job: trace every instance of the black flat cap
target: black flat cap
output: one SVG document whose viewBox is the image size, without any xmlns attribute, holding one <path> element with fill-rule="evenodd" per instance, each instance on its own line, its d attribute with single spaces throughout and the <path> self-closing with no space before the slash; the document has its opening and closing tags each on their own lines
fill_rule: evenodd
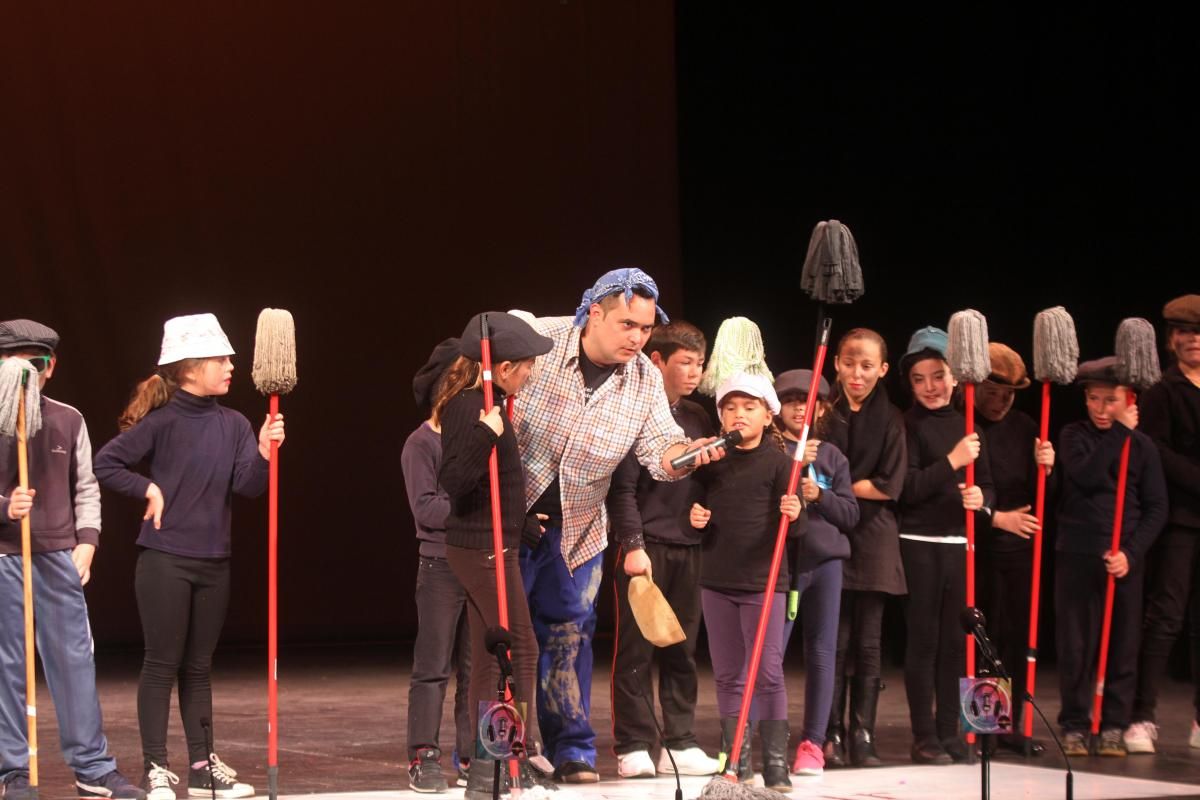
<svg viewBox="0 0 1200 800">
<path fill-rule="evenodd" d="M 0 350 L 10 350 L 28 348 L 39 348 L 51 351 L 55 350 L 59 342 L 59 336 L 53 329 L 35 321 L 23 319 L 0 322 Z"/>
<path fill-rule="evenodd" d="M 416 404 L 420 409 L 429 408 L 432 404 L 434 391 L 440 378 L 460 354 L 460 342 L 458 338 L 451 337 L 444 340 L 435 347 L 425 365 L 420 368 L 413 378 L 413 391 Z"/>
<path fill-rule="evenodd" d="M 542 355 L 550 351 L 554 341 L 538 334 L 527 322 L 516 316 L 503 312 L 486 312 L 490 332 L 492 362 L 517 361 Z M 485 315 L 477 313 L 468 323 L 463 332 L 460 343 L 462 355 L 476 361 L 482 361 L 481 342 L 481 318 Z"/>
<path fill-rule="evenodd" d="M 796 369 L 784 372 L 777 376 L 774 385 L 775 391 L 781 402 L 785 402 L 785 395 L 794 395 L 799 394 L 807 397 L 811 387 L 812 371 L 805 369 Z M 830 385 L 822 375 L 819 382 L 818 399 L 828 400 L 830 392 Z"/>
<path fill-rule="evenodd" d="M 1122 385 L 1117 369 L 1117 360 L 1115 356 L 1107 356 L 1102 358 L 1091 360 L 1079 364 L 1075 381 L 1079 385 L 1086 385 L 1090 383 L 1099 383 L 1115 385 Z"/>
</svg>

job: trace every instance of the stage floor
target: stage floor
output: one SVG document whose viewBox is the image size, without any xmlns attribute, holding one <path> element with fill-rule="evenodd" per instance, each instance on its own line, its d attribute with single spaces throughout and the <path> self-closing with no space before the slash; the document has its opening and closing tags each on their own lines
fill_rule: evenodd
<svg viewBox="0 0 1200 800">
<path fill-rule="evenodd" d="M 407 794 L 405 735 L 410 648 L 404 645 L 354 646 L 286 649 L 280 659 L 280 789 L 282 796 L 369 798 Z M 979 796 L 979 767 L 916 767 L 909 762 L 910 733 L 901 672 L 890 670 L 882 696 L 876 739 L 886 767 L 872 770 L 829 770 L 819 779 L 793 778 L 794 798 L 936 798 L 944 800 Z M 1200 797 L 1200 751 L 1187 748 L 1191 703 L 1190 687 L 1172 681 L 1164 689 L 1161 705 L 1159 754 L 1118 759 L 1074 758 L 1076 798 Z M 265 654 L 254 649 L 218 652 L 214 672 L 216 750 L 262 796 L 266 796 Z M 99 686 L 111 750 L 131 779 L 140 773 L 140 746 L 136 716 L 136 692 L 140 653 L 101 651 L 97 657 Z M 592 696 L 592 715 L 597 724 L 600 784 L 571 792 L 583 797 L 640 798 L 673 796 L 673 780 L 618 780 L 611 748 L 608 644 L 599 642 Z M 995 798 L 1063 798 L 1062 758 L 1050 748 L 1045 755 L 1029 760 L 1001 755 L 992 765 L 992 793 Z M 59 755 L 52 701 L 43 683 L 39 692 L 41 798 L 72 798 L 73 780 Z M 696 726 L 703 747 L 715 753 L 719 736 L 711 672 L 703 668 Z M 799 728 L 803 713 L 803 669 L 788 667 L 792 728 Z M 1039 671 L 1039 687 L 1046 715 L 1053 721 L 1059 709 L 1053 668 Z M 176 773 L 185 774 L 182 730 L 176 714 L 171 722 L 169 745 Z M 449 697 L 442 727 L 442 745 L 448 752 L 454 745 Z M 691 778 L 684 781 L 685 797 L 696 797 L 707 779 Z M 1034 734 L 1051 744 L 1039 720 Z M 459 789 L 434 797 L 462 797 Z"/>
</svg>

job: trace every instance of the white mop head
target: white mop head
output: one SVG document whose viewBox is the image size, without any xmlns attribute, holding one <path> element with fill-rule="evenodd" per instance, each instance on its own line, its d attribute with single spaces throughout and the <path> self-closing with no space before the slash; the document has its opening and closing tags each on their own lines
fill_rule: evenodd
<svg viewBox="0 0 1200 800">
<path fill-rule="evenodd" d="M 261 311 L 257 323 L 252 378 L 257 389 L 265 395 L 290 393 L 297 383 L 295 331 L 293 316 L 287 310 L 266 308 Z"/>
<path fill-rule="evenodd" d="M 1067 386 L 1075 380 L 1079 357 L 1079 348 L 1075 326 L 1072 318 L 1062 305 L 1041 311 L 1035 318 L 1033 342 L 1034 356 L 1034 374 L 1036 379 L 1044 383 L 1052 382 Z"/>
<path fill-rule="evenodd" d="M 698 388 L 701 393 L 713 397 L 724 380 L 740 372 L 752 375 L 761 375 L 773 382 L 773 377 L 765 361 L 765 352 L 761 332 L 757 324 L 747 318 L 738 316 L 726 319 L 719 328 L 707 366 Z"/>
<path fill-rule="evenodd" d="M 946 358 L 954 376 L 960 382 L 977 384 L 986 380 L 991 373 L 991 366 L 989 348 L 987 322 L 980 312 L 969 309 L 952 314 L 947 330 L 948 342 Z"/>
<path fill-rule="evenodd" d="M 31 439 L 40 431 L 42 424 L 40 401 L 40 381 L 37 372 L 29 361 L 16 357 L 0 360 L 0 436 L 16 436 L 19 411 L 19 399 L 23 391 L 25 395 L 25 434 L 27 439 Z"/>
</svg>

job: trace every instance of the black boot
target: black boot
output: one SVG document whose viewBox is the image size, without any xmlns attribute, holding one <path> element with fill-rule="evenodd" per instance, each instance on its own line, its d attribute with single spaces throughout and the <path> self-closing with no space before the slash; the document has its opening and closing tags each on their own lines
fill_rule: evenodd
<svg viewBox="0 0 1200 800">
<path fill-rule="evenodd" d="M 855 676 L 851 682 L 850 715 L 850 763 L 857 767 L 879 767 L 882 763 L 876 751 L 874 741 L 874 733 L 880 685 L 879 678 L 874 676 L 865 677 Z"/>
<path fill-rule="evenodd" d="M 765 788 L 779 792 L 790 792 L 792 786 L 788 774 L 788 759 L 789 729 L 787 720 L 764 720 L 759 722 L 759 731 L 762 745 L 763 761 L 763 777 Z"/>
<path fill-rule="evenodd" d="M 845 675 L 837 674 L 834 679 L 833 699 L 823 752 L 826 767 L 846 767 L 845 733 L 844 720 L 846 708 Z"/>
<path fill-rule="evenodd" d="M 737 718 L 722 718 L 720 722 L 721 726 L 721 752 L 719 758 L 722 763 L 722 772 L 727 771 L 731 760 L 730 755 L 737 726 Z M 750 780 L 754 774 L 751 762 L 751 753 L 752 737 L 751 724 L 748 723 L 745 730 L 738 765 L 737 777 L 739 782 L 744 782 Z"/>
</svg>

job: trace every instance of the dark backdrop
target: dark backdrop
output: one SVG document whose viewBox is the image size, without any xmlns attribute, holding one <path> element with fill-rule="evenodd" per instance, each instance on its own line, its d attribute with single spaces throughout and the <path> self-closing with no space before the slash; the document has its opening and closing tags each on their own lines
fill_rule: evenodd
<svg viewBox="0 0 1200 800">
<path fill-rule="evenodd" d="M 399 469 L 399 447 L 417 422 L 409 381 L 432 347 L 482 309 L 522 307 L 543 314 L 572 314 L 582 289 L 613 264 L 640 264 L 661 282 L 667 304 L 679 302 L 673 10 L 667 3 L 601 2 L 80 4 L 42 3 L 7 6 L 0 16 L 0 319 L 26 315 L 53 325 L 63 336 L 59 371 L 47 393 L 84 411 L 97 448 L 115 434 L 115 419 L 134 382 L 153 370 L 164 318 L 183 313 L 215 311 L 239 353 L 230 403 L 260 424 L 266 406 L 248 380 L 255 320 L 264 305 L 290 309 L 298 328 L 299 386 L 283 403 L 290 437 L 282 452 L 281 634 L 286 640 L 411 637 L 415 627 L 412 593 L 416 551 Z M 106 494 L 104 540 L 88 596 L 99 642 L 140 640 L 132 586 L 139 504 Z M 260 639 L 265 635 L 265 501 L 239 502 L 235 510 L 234 596 L 225 641 Z"/>
<path fill-rule="evenodd" d="M 258 420 L 264 406 L 247 380 L 255 316 L 262 306 L 287 307 L 297 316 L 301 382 L 284 404 L 292 436 L 283 453 L 282 623 L 287 639 L 394 638 L 412 635 L 413 534 L 399 478 L 398 450 L 417 420 L 407 382 L 431 346 L 485 306 L 570 314 L 582 288 L 611 265 L 640 263 L 660 280 L 669 312 L 684 314 L 713 334 L 721 318 L 742 313 L 761 323 L 775 370 L 804 365 L 812 343 L 813 307 L 795 288 L 813 223 L 837 216 L 856 232 L 866 274 L 867 296 L 835 317 L 835 335 L 858 323 L 877 327 L 898 355 L 912 330 L 970 306 L 987 314 L 993 337 L 1029 354 L 1033 315 L 1061 303 L 1076 315 L 1086 358 L 1108 352 L 1118 320 L 1133 314 L 1156 318 L 1164 300 L 1195 289 L 1191 238 L 1196 210 L 1195 40 L 1181 20 L 1147 15 L 970 9 L 946 15 L 909 7 L 846 13 L 811 5 L 526 1 L 461 4 L 208 4 L 194 9 L 156 4 L 31 4 L 0 16 L 0 268 L 5 276 L 0 315 L 38 317 L 64 333 L 61 369 L 49 391 L 87 414 L 97 446 L 108 439 L 127 391 L 153 367 L 162 320 L 175 314 L 214 310 L 242 355 L 230 403 Z M 90 597 L 99 641 L 136 641 L 139 635 L 132 595 L 133 537 L 140 504 L 106 496 L 106 535 Z M 237 504 L 234 605 L 227 640 L 260 640 L 264 626 L 264 502 Z M 1059 390 L 1055 425 L 1080 413 L 1077 395 Z"/>
</svg>

